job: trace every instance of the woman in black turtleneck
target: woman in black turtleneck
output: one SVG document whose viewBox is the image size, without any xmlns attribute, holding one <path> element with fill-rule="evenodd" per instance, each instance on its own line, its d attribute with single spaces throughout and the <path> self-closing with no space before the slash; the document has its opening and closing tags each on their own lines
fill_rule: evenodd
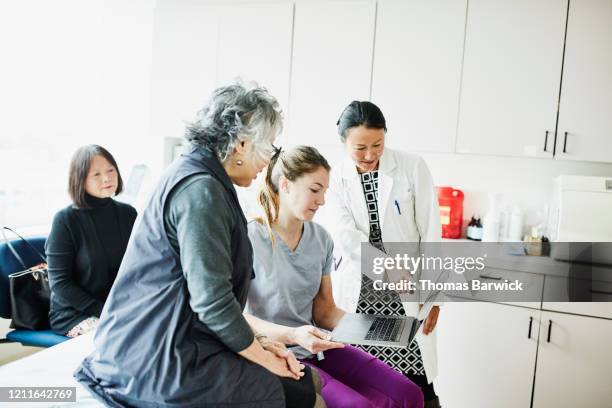
<svg viewBox="0 0 612 408">
<path fill-rule="evenodd" d="M 77 150 L 71 161 L 69 175 L 69 191 L 73 204 L 55 214 L 51 231 L 46 243 L 46 249 L 51 296 L 50 311 L 49 316 L 52 329 L 59 334 L 75 337 L 85 333 L 95 327 L 120 266 L 136 216 L 136 210 L 129 205 L 115 201 L 111 197 L 121 192 L 123 183 L 115 160 L 107 150 L 97 145 L 88 145 Z"/>
</svg>

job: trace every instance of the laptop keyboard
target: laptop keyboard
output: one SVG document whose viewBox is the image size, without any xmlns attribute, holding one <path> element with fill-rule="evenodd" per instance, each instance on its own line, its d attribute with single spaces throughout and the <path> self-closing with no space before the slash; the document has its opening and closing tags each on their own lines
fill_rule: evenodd
<svg viewBox="0 0 612 408">
<path fill-rule="evenodd" d="M 379 341 L 389 341 L 393 342 L 398 341 L 401 335 L 400 330 L 403 319 L 399 319 L 390 317 L 376 317 L 369 329 L 364 340 Z"/>
</svg>

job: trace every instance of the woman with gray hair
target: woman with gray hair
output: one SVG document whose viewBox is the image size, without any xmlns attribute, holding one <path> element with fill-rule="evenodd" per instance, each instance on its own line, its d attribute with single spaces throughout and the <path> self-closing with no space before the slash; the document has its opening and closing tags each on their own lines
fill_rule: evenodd
<svg viewBox="0 0 612 408">
<path fill-rule="evenodd" d="M 298 362 L 281 344 L 258 335 L 258 322 L 248 322 L 243 315 L 253 269 L 253 256 L 246 223 L 233 185 L 248 186 L 267 165 L 274 150 L 272 143 L 283 127 L 277 101 L 262 88 L 237 84 L 216 89 L 207 105 L 187 128 L 186 137 L 191 143 L 185 153 L 165 172 L 132 236 L 115 282 L 101 316 L 94 340 L 96 350 L 83 361 L 74 376 L 108 406 L 167 407 L 189 406 L 292 407 L 313 407 L 316 399 L 311 371 Z"/>
</svg>

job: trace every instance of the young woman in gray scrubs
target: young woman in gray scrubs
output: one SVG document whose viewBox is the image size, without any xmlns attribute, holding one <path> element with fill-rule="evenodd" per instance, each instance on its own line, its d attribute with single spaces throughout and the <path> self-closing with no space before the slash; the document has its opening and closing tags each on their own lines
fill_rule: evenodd
<svg viewBox="0 0 612 408">
<path fill-rule="evenodd" d="M 329 341 L 329 336 L 314 326 L 332 331 L 345 312 L 335 306 L 330 275 L 333 263 L 333 240 L 323 227 L 311 221 L 317 211 L 325 202 L 325 194 L 329 184 L 329 165 L 316 149 L 306 146 L 299 146 L 287 152 L 277 151 L 268 167 L 265 183 L 259 197 L 266 218 L 250 222 L 247 228 L 254 250 L 254 276 L 248 296 L 247 311 L 258 318 L 274 323 L 259 326 L 263 334 L 283 332 L 286 343 L 298 345 L 292 349 L 300 360 L 317 370 L 322 380 L 322 395 L 328 407 L 404 407 L 423 407 L 423 396 L 418 386 L 377 358 L 361 350 Z M 322 360 L 320 352 L 326 350 Z"/>
</svg>

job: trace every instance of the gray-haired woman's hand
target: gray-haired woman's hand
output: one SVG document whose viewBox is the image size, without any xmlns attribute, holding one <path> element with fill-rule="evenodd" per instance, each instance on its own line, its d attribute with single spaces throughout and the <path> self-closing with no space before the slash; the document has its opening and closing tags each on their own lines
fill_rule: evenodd
<svg viewBox="0 0 612 408">
<path fill-rule="evenodd" d="M 294 362 L 291 363 L 296 373 L 289 367 L 288 358 L 291 359 L 291 357 L 287 355 L 280 357 L 276 354 L 281 352 L 277 347 L 272 347 L 275 351 L 269 351 L 264 348 L 257 339 L 254 339 L 250 346 L 238 352 L 239 355 L 255 363 L 260 365 L 279 376 L 296 379 L 299 380 L 304 374 L 296 371 Z"/>
<path fill-rule="evenodd" d="M 319 352 L 328 350 L 330 349 L 343 348 L 345 344 L 331 341 L 331 335 L 311 325 L 305 325 L 294 329 L 293 338 L 294 342 L 300 346 L 315 354 Z"/>
<path fill-rule="evenodd" d="M 284 344 L 280 342 L 275 341 L 271 341 L 267 340 L 259 341 L 264 349 L 273 353 L 278 357 L 285 359 L 288 367 L 291 372 L 295 375 L 299 376 L 298 378 L 304 375 L 303 371 L 305 367 L 302 363 L 300 363 L 292 352 L 288 350 Z"/>
<path fill-rule="evenodd" d="M 262 365 L 271 372 L 279 376 L 283 377 L 292 378 L 298 380 L 304 375 L 303 371 L 299 370 L 299 374 L 297 374 L 290 369 L 286 358 L 280 357 L 273 352 L 265 350 L 265 359 Z"/>
</svg>

